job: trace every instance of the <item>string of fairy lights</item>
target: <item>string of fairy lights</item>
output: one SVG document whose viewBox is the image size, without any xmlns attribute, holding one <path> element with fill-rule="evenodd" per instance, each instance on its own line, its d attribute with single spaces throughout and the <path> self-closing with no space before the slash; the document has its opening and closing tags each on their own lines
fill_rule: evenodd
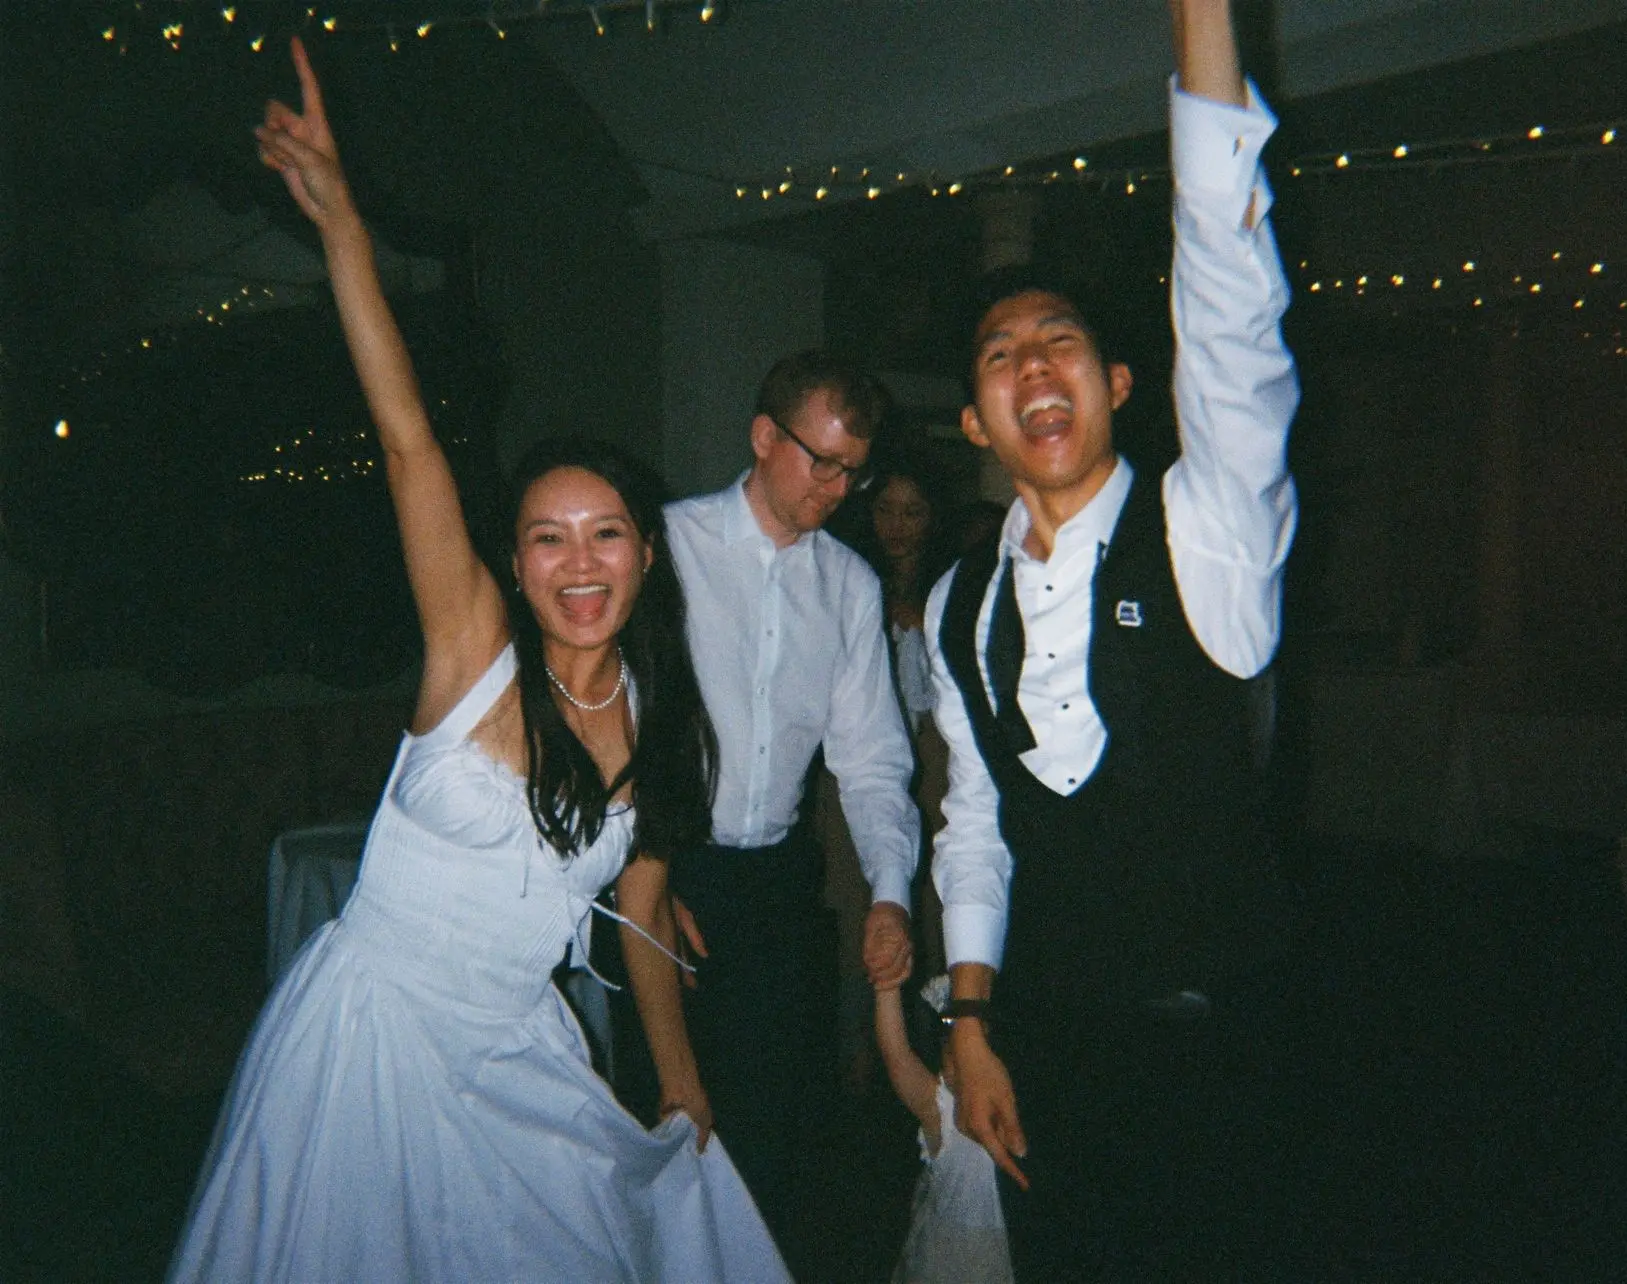
<svg viewBox="0 0 1627 1284">
<path fill-rule="evenodd" d="M 1519 334 L 1522 325 L 1563 322 L 1573 334 L 1613 358 L 1627 358 L 1627 281 L 1604 257 L 1561 247 L 1522 259 L 1496 249 L 1431 264 L 1403 261 L 1408 251 L 1398 246 L 1390 264 L 1299 261 L 1289 266 L 1298 302 L 1313 308 L 1382 309 L 1391 315 L 1428 313 Z M 282 3 L 189 3 L 185 0 L 132 0 L 96 27 L 101 44 L 121 54 L 159 42 L 173 51 L 225 37 L 258 54 L 290 34 L 376 39 L 390 53 L 456 28 L 483 29 L 499 42 L 520 25 L 544 20 L 588 22 L 599 36 L 621 27 L 657 32 L 663 20 L 713 23 L 721 9 L 715 0 L 539 0 L 529 4 L 446 3 L 433 12 L 390 18 L 353 7 Z M 847 164 L 783 165 L 766 177 L 743 179 L 684 170 L 690 176 L 732 190 L 737 201 L 815 205 L 904 194 L 952 199 L 990 190 L 1065 186 L 1108 199 L 1168 195 L 1169 168 L 1128 166 L 1080 154 L 992 166 L 962 174 Z M 1624 154 L 1620 120 L 1564 126 L 1537 125 L 1482 136 L 1400 141 L 1299 155 L 1272 166 L 1281 183 L 1317 182 L 1332 191 L 1349 176 L 1440 172 L 1469 166 L 1609 163 Z M 239 477 L 243 483 L 327 483 L 376 479 L 377 463 L 366 432 L 325 434 L 307 428 L 272 447 L 270 462 Z M 233 283 L 196 307 L 195 325 L 228 326 L 265 307 L 285 306 L 273 282 Z M 122 353 L 134 358 L 183 341 L 184 325 L 131 342 Z M 103 378 L 111 354 L 105 351 L 63 382 L 62 393 Z M 65 417 L 51 427 L 58 438 L 71 436 Z"/>
<path fill-rule="evenodd" d="M 238 475 L 241 483 L 336 483 L 370 481 L 381 475 L 375 434 L 346 426 L 328 425 L 295 430 L 286 440 L 271 443 L 266 464 Z M 104 379 L 118 387 L 128 374 L 121 363 L 145 357 L 159 357 L 186 348 L 190 341 L 185 323 L 157 328 L 128 343 L 99 349 L 65 374 L 56 384 L 56 393 L 67 403 L 92 404 Z M 254 309 L 257 298 L 276 298 L 272 287 L 241 285 L 209 309 L 199 308 L 194 323 L 220 327 Z M 74 437 L 73 421 L 65 414 L 49 424 L 50 434 L 64 443 Z M 438 425 L 452 408 L 452 400 L 442 395 L 430 403 L 431 420 Z M 444 438 L 451 445 L 467 445 L 468 435 L 454 432 Z"/>
<path fill-rule="evenodd" d="M 1151 183 L 1169 181 L 1169 168 L 1095 164 L 1082 152 L 1067 159 L 996 165 L 961 175 L 948 175 L 932 169 L 900 170 L 867 165 L 784 165 L 766 177 L 747 179 L 691 173 L 732 187 L 737 200 L 822 202 L 847 196 L 875 200 L 895 192 L 916 191 L 935 197 L 955 197 L 993 188 L 1042 187 L 1065 184 L 1106 195 L 1134 196 Z M 1376 172 L 1437 171 L 1469 165 L 1551 163 L 1620 158 L 1623 122 L 1611 121 L 1554 128 L 1539 123 L 1522 130 L 1478 137 L 1405 142 L 1302 155 L 1278 167 L 1292 179 Z"/>
<path fill-rule="evenodd" d="M 1627 359 L 1627 282 L 1604 261 L 1556 250 L 1516 271 L 1480 258 L 1464 258 L 1431 272 L 1350 268 L 1336 271 L 1305 258 L 1289 265 L 1299 305 L 1381 309 L 1394 316 L 1430 311 L 1442 317 L 1516 335 L 1557 321 L 1613 359 Z M 272 446 L 269 462 L 238 476 L 243 483 L 329 483 L 377 479 L 379 462 L 369 432 L 305 429 Z M 179 324 L 146 334 L 119 349 L 102 349 L 83 366 L 72 369 L 57 387 L 65 401 L 117 373 L 118 358 L 137 358 L 185 344 L 187 325 Z M 279 298 L 271 285 L 241 284 L 210 306 L 199 306 L 193 325 L 222 326 L 244 322 L 260 303 Z M 50 426 L 55 436 L 66 441 L 72 433 L 66 416 Z M 440 397 L 438 410 L 450 404 Z"/>
<path fill-rule="evenodd" d="M 240 42 L 252 53 L 280 47 L 282 37 L 296 33 L 308 38 L 337 35 L 374 37 L 393 53 L 412 40 L 429 40 L 434 33 L 463 28 L 486 29 L 495 40 L 505 40 L 514 29 L 542 21 L 575 21 L 589 24 L 599 37 L 636 23 L 654 35 L 664 23 L 694 19 L 712 25 L 722 14 L 721 0 L 536 0 L 523 4 L 474 1 L 458 7 L 402 9 L 394 16 L 333 3 L 322 4 L 189 2 L 185 0 L 136 0 L 100 11 L 95 27 L 103 44 L 123 55 L 144 45 L 161 44 L 178 53 L 190 44 L 223 36 Z"/>
</svg>

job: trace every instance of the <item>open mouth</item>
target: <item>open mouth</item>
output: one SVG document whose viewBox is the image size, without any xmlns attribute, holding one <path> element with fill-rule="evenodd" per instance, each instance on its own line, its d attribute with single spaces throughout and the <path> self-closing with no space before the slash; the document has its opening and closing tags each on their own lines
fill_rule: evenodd
<svg viewBox="0 0 1627 1284">
<path fill-rule="evenodd" d="M 561 589 L 557 595 L 564 614 L 574 622 L 589 622 L 601 616 L 606 608 L 610 593 L 609 586 L 604 584 L 573 585 Z"/>
<path fill-rule="evenodd" d="M 1071 423 L 1073 408 L 1071 400 L 1059 393 L 1047 393 L 1039 396 L 1022 407 L 1018 413 L 1018 423 L 1024 433 L 1030 436 L 1044 436 L 1066 428 Z"/>
</svg>

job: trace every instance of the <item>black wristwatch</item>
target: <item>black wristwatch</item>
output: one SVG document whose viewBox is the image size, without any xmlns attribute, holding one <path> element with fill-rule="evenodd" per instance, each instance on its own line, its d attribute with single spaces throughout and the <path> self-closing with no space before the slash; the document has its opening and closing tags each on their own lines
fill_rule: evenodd
<svg viewBox="0 0 1627 1284">
<path fill-rule="evenodd" d="M 993 1015 L 993 1007 L 992 1000 L 984 998 L 953 998 L 948 1003 L 940 1018 L 946 1026 L 952 1026 L 958 1018 L 966 1017 L 975 1018 L 987 1025 L 991 1023 Z"/>
</svg>

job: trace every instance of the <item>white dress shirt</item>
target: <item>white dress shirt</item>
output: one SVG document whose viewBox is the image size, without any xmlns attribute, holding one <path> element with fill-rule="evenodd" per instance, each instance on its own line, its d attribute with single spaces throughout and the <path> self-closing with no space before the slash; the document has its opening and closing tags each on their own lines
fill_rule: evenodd
<svg viewBox="0 0 1627 1284">
<path fill-rule="evenodd" d="M 894 689 L 884 635 L 880 582 L 864 560 L 824 531 L 815 531 L 780 549 L 762 532 L 745 497 L 743 477 L 726 490 L 669 504 L 665 510 L 672 553 L 685 592 L 689 636 L 696 674 L 720 745 L 720 769 L 713 815 L 714 841 L 732 847 L 763 847 L 783 840 L 797 819 L 806 772 L 821 743 L 827 766 L 838 781 L 842 808 L 873 898 L 907 906 L 920 840 L 919 814 L 908 793 L 914 760 Z"/>
<path fill-rule="evenodd" d="M 1162 482 L 1173 569 L 1188 623 L 1210 659 L 1235 677 L 1253 677 L 1267 666 L 1279 640 L 1282 572 L 1293 533 L 1298 503 L 1286 465 L 1287 432 L 1298 402 L 1298 383 L 1278 326 L 1289 296 L 1267 215 L 1272 200 L 1258 158 L 1276 123 L 1250 84 L 1247 109 L 1186 95 L 1171 84 L 1171 122 L 1175 239 L 1171 294 L 1176 343 L 1173 387 L 1181 454 Z M 1022 546 L 1032 524 L 1021 498 L 1012 505 L 1001 533 L 1002 556 L 1010 559 L 1027 643 L 1017 698 L 1037 741 L 1020 759 L 1039 781 L 1060 795 L 1071 795 L 1097 769 L 1108 735 L 1088 692 L 1087 664 L 1092 624 L 1094 575 L 1131 487 L 1132 469 L 1122 458 L 1102 490 L 1057 532 L 1049 560 L 1035 559 Z M 929 596 L 925 622 L 938 698 L 935 720 L 951 750 L 945 824 L 935 843 L 934 877 L 943 905 L 947 961 L 1000 965 L 1012 860 L 997 827 L 998 792 L 973 738 L 964 702 L 945 665 L 939 635 L 948 589 L 947 576 Z M 985 652 L 994 594 L 988 592 L 977 620 L 979 670 L 988 686 Z"/>
<path fill-rule="evenodd" d="M 931 676 L 930 663 L 924 632 L 921 628 L 908 628 L 895 623 L 890 625 L 895 678 L 900 702 L 912 732 L 918 734 L 923 717 L 931 713 L 935 705 L 936 695 Z"/>
</svg>

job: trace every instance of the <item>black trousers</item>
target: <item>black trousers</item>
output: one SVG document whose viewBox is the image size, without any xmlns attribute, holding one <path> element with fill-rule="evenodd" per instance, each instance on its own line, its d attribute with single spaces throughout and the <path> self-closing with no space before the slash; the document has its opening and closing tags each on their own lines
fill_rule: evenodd
<svg viewBox="0 0 1627 1284">
<path fill-rule="evenodd" d="M 1196 1281 L 1229 1279 L 1269 1260 L 1276 1246 L 1263 1241 L 1289 1193 L 1281 1185 L 1284 1136 L 1275 1078 L 1285 1049 L 1283 1013 L 1274 993 L 1219 996 L 1205 1018 L 1181 1017 L 1139 1006 L 1087 1009 L 1014 1020 L 995 1040 L 1011 1074 L 1030 1153 L 1020 1163 L 1032 1186 L 1026 1193 L 1001 1176 L 1002 1193 L 1018 1281 L 1062 1281 L 1107 1278 Z"/>
<path fill-rule="evenodd" d="M 821 866 L 817 845 L 801 827 L 783 842 L 769 848 L 743 849 L 709 846 L 680 854 L 672 871 L 673 888 L 693 913 L 706 939 L 710 958 L 698 960 L 697 989 L 686 990 L 685 1015 L 702 1078 L 712 1104 L 716 1130 L 781 1244 L 796 1224 L 801 1190 L 818 1176 L 810 1171 L 807 1120 L 825 1116 L 820 1104 L 832 1081 L 830 1045 L 836 1021 L 835 926 L 817 897 Z"/>
</svg>

